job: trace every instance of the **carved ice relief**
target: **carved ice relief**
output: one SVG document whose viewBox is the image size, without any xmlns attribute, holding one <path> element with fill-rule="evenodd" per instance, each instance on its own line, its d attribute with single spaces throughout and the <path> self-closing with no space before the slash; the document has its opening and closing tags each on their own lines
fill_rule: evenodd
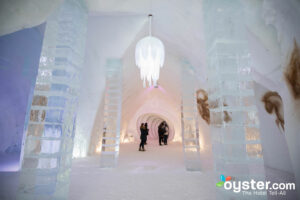
<svg viewBox="0 0 300 200">
<path fill-rule="evenodd" d="M 198 111 L 201 117 L 209 124 L 210 124 L 210 114 L 208 100 L 208 94 L 205 90 L 201 89 L 200 89 L 196 91 L 197 99 L 197 105 Z"/>
<path fill-rule="evenodd" d="M 294 48 L 291 55 L 290 60 L 286 68 L 285 73 L 285 79 L 289 89 L 295 99 L 300 99 L 300 53 L 298 45 L 296 41 L 294 41 Z"/>
<path fill-rule="evenodd" d="M 223 111 L 224 115 L 224 116 L 223 120 L 227 123 L 231 122 L 232 120 L 232 119 L 228 111 Z M 223 103 L 223 105 L 224 107 L 229 106 L 225 103 Z"/>
<path fill-rule="evenodd" d="M 205 90 L 201 89 L 200 89 L 196 91 L 197 97 L 197 105 L 198 111 L 200 115 L 207 123 L 208 124 L 210 124 L 210 108 L 217 108 L 218 106 L 218 102 L 216 101 L 212 101 L 208 103 L 208 94 Z M 221 122 L 222 120 L 227 123 L 231 122 L 232 120 L 232 119 L 229 112 L 227 111 L 223 111 L 224 115 L 223 114 L 223 119 L 217 120 L 219 124 L 223 123 Z M 223 106 L 229 106 L 225 103 L 223 103 Z M 216 121 L 215 119 L 214 121 Z"/>
<path fill-rule="evenodd" d="M 262 102 L 264 103 L 265 109 L 269 114 L 274 114 L 276 117 L 275 123 L 282 133 L 284 132 L 284 119 L 283 104 L 281 96 L 276 92 L 272 91 L 267 91 L 262 98 Z"/>
</svg>

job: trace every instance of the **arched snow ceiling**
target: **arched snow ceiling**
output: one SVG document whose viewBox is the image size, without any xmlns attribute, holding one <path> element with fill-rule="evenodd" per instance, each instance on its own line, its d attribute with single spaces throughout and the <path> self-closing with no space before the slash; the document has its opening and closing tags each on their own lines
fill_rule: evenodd
<svg viewBox="0 0 300 200">
<path fill-rule="evenodd" d="M 89 17 L 88 36 L 84 77 L 84 82 L 81 102 L 84 102 L 79 110 L 82 112 L 80 116 L 88 116 L 92 119 L 98 107 L 103 89 L 103 64 L 108 57 L 122 58 L 124 62 L 124 69 L 127 70 L 127 74 L 124 78 L 124 103 L 128 108 L 134 105 L 135 96 L 134 95 L 142 91 L 138 70 L 135 66 L 133 53 L 136 42 L 148 33 L 147 16 L 150 12 L 154 15 L 153 20 L 153 34 L 161 39 L 165 44 L 167 53 L 166 66 L 162 71 L 160 83 L 166 91 L 171 92 L 169 97 L 173 99 L 167 102 L 178 103 L 178 79 L 179 75 L 178 66 L 181 59 L 186 59 L 194 66 L 200 79 L 205 82 L 205 38 L 203 33 L 202 0 L 108 0 L 85 0 L 89 9 Z M 278 60 L 274 60 L 273 64 L 265 63 L 265 57 L 279 57 L 279 49 L 275 44 L 278 39 L 272 27 L 266 25 L 264 17 L 261 14 L 261 10 L 255 9 L 263 6 L 256 6 L 264 3 L 272 9 L 277 6 L 269 3 L 274 0 L 250 0 L 244 1 L 250 45 L 251 44 L 250 48 L 257 54 L 257 58 L 261 59 L 261 65 L 255 63 L 254 67 L 257 74 L 255 78 L 263 80 L 267 77 L 275 82 L 282 75 Z M 0 35 L 7 34 L 21 29 L 35 26 L 45 22 L 47 18 L 56 7 L 59 6 L 62 0 L 0 0 Z M 88 125 L 82 125 L 82 132 L 88 132 L 94 121 L 90 121 Z M 131 116 L 135 113 L 130 113 L 129 108 L 126 116 Z"/>
<path fill-rule="evenodd" d="M 204 62 L 204 38 L 202 32 L 202 0 L 177 0 L 108 0 L 85 0 L 87 4 L 91 16 L 101 16 L 106 15 L 107 17 L 116 16 L 122 17 L 127 16 L 137 16 L 144 17 L 144 24 L 147 20 L 146 16 L 150 12 L 154 14 L 154 33 L 165 42 L 171 44 L 171 49 L 189 60 L 199 71 L 200 78 L 204 73 L 204 67 L 200 67 Z M 0 0 L 0 36 L 14 32 L 25 28 L 29 28 L 43 23 L 55 8 L 60 5 L 63 0 Z M 267 57 L 271 54 L 278 54 L 278 47 L 273 45 L 276 34 L 272 33 L 271 28 L 266 26 L 261 11 L 257 9 L 263 4 L 275 8 L 280 0 L 248 0 L 240 2 L 244 3 L 247 19 L 247 24 L 250 37 L 250 43 L 256 47 L 255 43 L 260 43 L 265 46 L 268 52 L 259 51 L 260 57 Z M 257 67 L 257 71 L 262 75 L 268 75 L 270 79 L 277 80 L 280 73 L 278 61 L 274 61 L 273 69 L 267 66 L 261 67 Z M 295 4 L 294 8 L 299 5 L 299 1 L 290 1 Z M 134 29 L 131 33 L 135 35 Z"/>
<path fill-rule="evenodd" d="M 134 15 L 144 17 L 145 23 L 147 20 L 147 16 L 150 12 L 154 15 L 153 22 L 153 33 L 164 41 L 172 45 L 172 50 L 188 59 L 194 66 L 201 66 L 204 49 L 204 40 L 202 36 L 202 28 L 201 1 L 194 0 L 188 1 L 151 0 L 126 0 L 112 0 L 108 1 L 104 0 L 86 0 L 91 16 L 123 16 Z M 1 0 L 0 13 L 0 35 L 7 34 L 22 29 L 38 25 L 44 22 L 49 15 L 63 0 L 45 0 L 41 1 L 37 0 Z"/>
<path fill-rule="evenodd" d="M 153 16 L 153 35 L 159 37 L 163 42 L 168 43 L 175 54 L 180 55 L 190 61 L 190 63 L 196 67 L 200 67 L 202 64 L 205 49 L 202 25 L 202 12 L 201 1 L 196 0 L 186 1 L 155 0 L 126 0 L 128 1 L 120 0 L 105 1 L 91 0 L 86 0 L 91 13 L 97 15 L 97 14 L 116 15 L 139 15 L 144 17 L 147 23 L 147 15 L 152 12 Z M 144 34 L 147 34 L 147 26 L 144 32 Z"/>
<path fill-rule="evenodd" d="M 26 28 L 30 28 L 41 24 L 45 22 L 47 18 L 57 6 L 61 4 L 63 0 L 9 0 L 0 0 L 0 36 L 7 34 Z"/>
</svg>

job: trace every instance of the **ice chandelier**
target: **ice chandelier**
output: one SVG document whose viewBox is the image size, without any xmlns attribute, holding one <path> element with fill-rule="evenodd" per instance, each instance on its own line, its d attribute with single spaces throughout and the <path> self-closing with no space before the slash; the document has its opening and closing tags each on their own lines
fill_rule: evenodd
<svg viewBox="0 0 300 200">
<path fill-rule="evenodd" d="M 148 83 L 148 87 L 153 86 L 151 85 L 157 86 L 157 81 L 159 78 L 160 68 L 163 67 L 165 55 L 164 46 L 162 42 L 157 38 L 152 36 L 151 30 L 152 20 L 152 16 L 150 13 L 149 18 L 149 36 L 145 37 L 138 42 L 136 46 L 135 52 L 135 56 L 136 64 L 140 69 L 140 74 L 141 78 L 143 81 L 143 86 L 146 87 L 146 80 Z"/>
</svg>

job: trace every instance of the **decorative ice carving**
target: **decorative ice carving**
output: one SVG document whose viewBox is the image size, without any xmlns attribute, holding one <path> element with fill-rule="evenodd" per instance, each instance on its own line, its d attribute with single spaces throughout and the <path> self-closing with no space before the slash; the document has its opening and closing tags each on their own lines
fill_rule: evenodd
<svg viewBox="0 0 300 200">
<path fill-rule="evenodd" d="M 295 39 L 294 44 L 294 48 L 291 54 L 290 60 L 285 72 L 285 78 L 288 86 L 291 92 L 295 99 L 300 99 L 300 51 L 297 43 Z"/>
<path fill-rule="evenodd" d="M 210 124 L 210 116 L 208 100 L 208 94 L 205 90 L 201 89 L 200 89 L 196 91 L 197 99 L 197 105 L 198 111 L 201 117 L 209 124 Z"/>
<path fill-rule="evenodd" d="M 262 99 L 262 101 L 265 105 L 265 109 L 269 114 L 273 114 L 273 112 L 276 116 L 276 120 L 275 121 L 277 126 L 283 134 L 284 130 L 284 120 L 283 103 L 281 97 L 277 92 L 270 91 L 265 93 Z"/>
</svg>

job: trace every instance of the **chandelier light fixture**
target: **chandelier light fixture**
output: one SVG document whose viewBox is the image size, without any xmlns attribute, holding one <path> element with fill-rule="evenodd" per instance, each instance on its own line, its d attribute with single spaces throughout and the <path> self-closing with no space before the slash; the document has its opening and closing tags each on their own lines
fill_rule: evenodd
<svg viewBox="0 0 300 200">
<path fill-rule="evenodd" d="M 143 38 L 137 43 L 135 51 L 135 56 L 136 64 L 140 69 L 140 74 L 141 78 L 143 81 L 143 86 L 146 87 L 147 82 L 149 87 L 153 86 L 157 86 L 157 82 L 159 78 L 160 70 L 161 67 L 163 67 L 165 55 L 165 51 L 163 43 L 157 38 L 152 36 L 151 28 L 152 24 L 152 14 L 148 14 L 149 20 L 149 36 Z"/>
</svg>

